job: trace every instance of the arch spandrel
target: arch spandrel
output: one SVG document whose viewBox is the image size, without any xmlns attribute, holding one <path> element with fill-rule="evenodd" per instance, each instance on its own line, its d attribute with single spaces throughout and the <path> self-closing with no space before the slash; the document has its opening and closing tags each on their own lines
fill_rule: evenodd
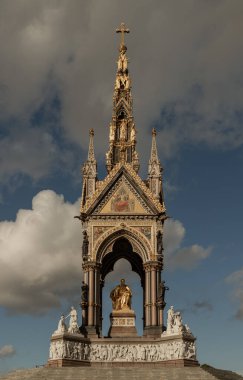
<svg viewBox="0 0 243 380">
<path fill-rule="evenodd" d="M 150 244 L 147 238 L 141 233 L 135 229 L 127 226 L 122 228 L 120 227 L 115 227 L 108 230 L 99 238 L 94 246 L 93 251 L 96 255 L 95 259 L 98 263 L 102 263 L 103 259 L 107 254 L 113 250 L 113 247 L 116 241 L 122 237 L 128 240 L 132 247 L 133 252 L 137 252 L 137 253 L 141 258 L 143 263 L 149 261 L 152 256 L 152 249 Z"/>
</svg>

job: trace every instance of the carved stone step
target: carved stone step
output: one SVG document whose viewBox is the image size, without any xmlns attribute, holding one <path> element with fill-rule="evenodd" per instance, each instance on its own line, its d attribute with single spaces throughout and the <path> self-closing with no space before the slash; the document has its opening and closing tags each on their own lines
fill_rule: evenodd
<svg viewBox="0 0 243 380">
<path fill-rule="evenodd" d="M 68 368 L 42 368 L 23 370 L 14 371 L 0 377 L 0 380 L 82 380 L 128 380 L 139 380 L 143 379 L 150 380 L 212 380 L 216 378 L 199 367 L 168 368 L 158 368 L 154 369 L 142 368 L 131 369 L 127 368 L 102 368 L 98 369 L 92 368 L 75 368 L 72 367 Z"/>
</svg>

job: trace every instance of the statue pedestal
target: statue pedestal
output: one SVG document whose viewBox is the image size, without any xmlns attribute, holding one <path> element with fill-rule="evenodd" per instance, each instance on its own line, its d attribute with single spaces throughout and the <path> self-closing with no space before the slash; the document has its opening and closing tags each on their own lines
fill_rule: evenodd
<svg viewBox="0 0 243 380">
<path fill-rule="evenodd" d="M 136 319 L 135 313 L 133 310 L 126 308 L 128 309 L 118 310 L 113 310 L 110 316 L 111 325 L 108 334 L 109 337 L 135 337 L 137 336 L 137 332 L 135 324 L 135 317 Z"/>
</svg>

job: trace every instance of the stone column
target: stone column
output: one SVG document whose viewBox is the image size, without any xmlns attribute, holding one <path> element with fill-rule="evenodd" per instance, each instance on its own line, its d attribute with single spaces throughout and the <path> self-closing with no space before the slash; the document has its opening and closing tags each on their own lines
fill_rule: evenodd
<svg viewBox="0 0 243 380">
<path fill-rule="evenodd" d="M 157 299 L 156 300 L 157 294 L 157 287 L 156 268 L 153 264 L 153 266 L 151 266 L 151 325 L 153 326 L 157 326 L 157 307 L 156 303 Z"/>
<path fill-rule="evenodd" d="M 163 323 L 163 306 L 162 293 L 163 291 L 161 287 L 161 267 L 157 268 L 157 304 L 158 320 L 158 324 L 161 328 L 161 332 L 162 331 Z"/>
<path fill-rule="evenodd" d="M 88 326 L 94 326 L 94 270 L 93 266 L 89 266 L 89 290 L 88 309 Z"/>
<path fill-rule="evenodd" d="M 150 277 L 149 268 L 146 266 L 144 267 L 145 271 L 145 303 L 144 307 L 145 311 L 145 317 L 144 326 L 146 327 L 150 325 L 150 312 L 149 308 L 150 298 Z"/>
<path fill-rule="evenodd" d="M 94 323 L 97 329 L 99 328 L 100 322 L 100 302 L 101 304 L 100 295 L 100 267 L 97 265 L 96 264 L 95 271 L 95 288 L 94 307 L 95 311 L 94 316 Z"/>
<path fill-rule="evenodd" d="M 102 312 L 103 314 L 102 301 L 103 303 L 102 298 L 103 298 L 102 296 L 104 284 L 104 281 L 101 277 L 100 279 L 99 285 L 100 297 L 100 301 L 99 318 L 99 332 L 101 336 L 102 334 L 102 325 L 103 319 Z"/>
<path fill-rule="evenodd" d="M 146 271 L 145 292 L 146 299 L 145 303 L 146 317 L 146 322 L 144 330 L 144 335 L 155 336 L 160 336 L 162 331 L 161 322 L 161 314 L 159 310 L 158 299 L 158 290 L 160 275 L 160 264 L 156 261 L 150 261 L 144 265 L 145 273 Z"/>
</svg>

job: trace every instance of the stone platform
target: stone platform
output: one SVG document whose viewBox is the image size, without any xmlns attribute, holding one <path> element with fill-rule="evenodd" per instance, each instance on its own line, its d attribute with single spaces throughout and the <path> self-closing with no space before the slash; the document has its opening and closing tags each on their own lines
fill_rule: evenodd
<svg viewBox="0 0 243 380">
<path fill-rule="evenodd" d="M 47 365 L 49 367 L 84 366 L 105 368 L 118 367 L 148 367 L 152 368 L 159 367 L 174 367 L 199 366 L 196 356 L 195 339 L 192 334 L 182 333 L 184 334 L 175 334 L 163 336 L 159 338 L 134 337 L 118 338 L 120 337 L 110 338 L 93 338 L 91 339 L 85 338 L 80 334 L 62 333 L 64 334 L 52 334 L 51 341 L 49 359 Z"/>
<path fill-rule="evenodd" d="M 101 368 L 97 369 L 93 368 L 77 368 L 71 367 L 69 368 L 37 368 L 25 370 L 20 370 L 14 371 L 0 377 L 1 380 L 81 380 L 125 380 L 139 380 L 143 379 L 150 380 L 215 380 L 216 378 L 199 367 L 169 368 L 152 368 L 148 369 L 144 368 L 137 368 L 135 369 L 122 367 L 109 369 Z"/>
</svg>

